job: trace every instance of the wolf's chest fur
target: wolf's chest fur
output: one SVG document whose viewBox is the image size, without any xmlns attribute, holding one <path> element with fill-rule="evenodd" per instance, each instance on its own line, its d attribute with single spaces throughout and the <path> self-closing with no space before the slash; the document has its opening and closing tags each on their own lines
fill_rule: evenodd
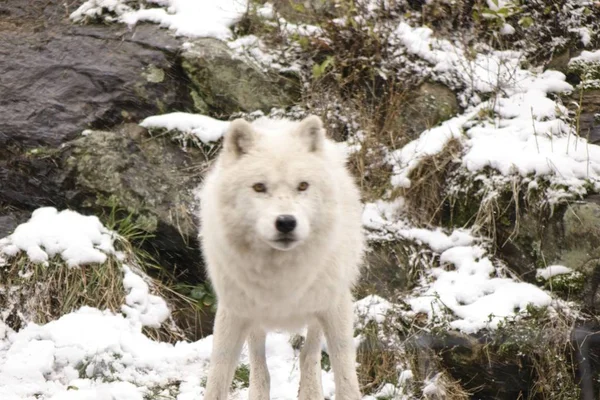
<svg viewBox="0 0 600 400">
<path fill-rule="evenodd" d="M 326 308 L 339 294 L 340 280 L 342 280 L 335 265 L 325 257 L 319 258 L 304 255 L 301 259 L 273 260 L 249 256 L 243 259 L 230 260 L 224 270 L 217 271 L 215 278 L 221 280 L 221 300 L 229 309 L 258 321 L 262 321 L 267 325 L 288 325 L 287 319 L 301 325 L 305 322 L 303 316 L 314 313 Z"/>
</svg>

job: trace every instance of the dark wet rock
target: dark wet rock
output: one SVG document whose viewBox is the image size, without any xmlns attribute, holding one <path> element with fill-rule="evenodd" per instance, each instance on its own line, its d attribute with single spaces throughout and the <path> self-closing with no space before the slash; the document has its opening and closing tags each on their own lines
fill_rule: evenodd
<svg viewBox="0 0 600 400">
<path fill-rule="evenodd" d="M 186 81 L 177 62 L 177 42 L 161 30 L 143 26 L 132 31 L 122 27 L 72 27 L 69 21 L 51 19 L 44 25 L 26 25 L 17 30 L 0 24 L 0 93 L 0 147 L 10 146 L 24 148 L 47 146 L 55 147 L 74 138 L 85 128 L 108 128 L 124 121 L 132 121 L 169 110 L 185 110 L 191 105 Z M 155 79 L 158 74 L 163 79 Z"/>
<path fill-rule="evenodd" d="M 429 334 L 425 333 L 414 338 L 410 338 L 406 344 L 408 351 L 415 354 L 416 363 L 414 372 L 419 376 L 431 377 L 438 373 L 438 368 L 442 367 L 455 380 L 459 381 L 462 387 L 478 399 L 513 400 L 519 398 L 527 398 L 532 392 L 532 379 L 535 373 L 532 363 L 525 354 L 503 354 L 498 350 L 505 343 L 503 338 L 485 333 L 478 335 L 467 335 L 452 331 Z"/>
<path fill-rule="evenodd" d="M 513 224 L 498 227 L 498 256 L 506 261 L 510 268 L 524 280 L 541 285 L 566 299 L 581 301 L 586 311 L 597 313 L 600 309 L 600 195 L 590 195 L 585 200 L 558 207 L 552 215 L 548 215 L 547 210 L 542 212 L 531 210 L 522 213 L 516 233 Z M 547 281 L 536 278 L 536 270 L 552 265 L 562 265 L 572 269 L 574 273 L 560 276 Z"/>
<path fill-rule="evenodd" d="M 371 243 L 369 251 L 365 255 L 365 264 L 357 286 L 357 297 L 361 298 L 368 294 L 376 293 L 385 298 L 391 299 L 400 298 L 416 285 L 418 278 L 418 265 L 421 259 L 418 255 L 421 247 L 408 240 L 397 239 L 392 241 L 379 241 Z"/>
</svg>

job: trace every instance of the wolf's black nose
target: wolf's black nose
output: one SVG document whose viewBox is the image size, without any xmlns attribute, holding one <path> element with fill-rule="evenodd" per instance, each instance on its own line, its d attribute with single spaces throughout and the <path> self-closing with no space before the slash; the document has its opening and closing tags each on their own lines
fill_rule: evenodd
<svg viewBox="0 0 600 400">
<path fill-rule="evenodd" d="M 277 217 L 275 224 L 277 230 L 282 233 L 286 234 L 292 232 L 295 228 L 297 224 L 295 217 L 291 215 L 281 215 Z"/>
</svg>

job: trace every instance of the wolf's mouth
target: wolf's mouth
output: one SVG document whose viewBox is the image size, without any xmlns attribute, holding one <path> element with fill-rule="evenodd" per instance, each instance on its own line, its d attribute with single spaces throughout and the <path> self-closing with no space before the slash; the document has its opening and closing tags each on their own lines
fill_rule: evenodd
<svg viewBox="0 0 600 400">
<path fill-rule="evenodd" d="M 275 240 L 275 242 L 284 244 L 288 244 L 292 243 L 296 241 L 297 240 L 291 237 L 283 237 Z"/>
</svg>

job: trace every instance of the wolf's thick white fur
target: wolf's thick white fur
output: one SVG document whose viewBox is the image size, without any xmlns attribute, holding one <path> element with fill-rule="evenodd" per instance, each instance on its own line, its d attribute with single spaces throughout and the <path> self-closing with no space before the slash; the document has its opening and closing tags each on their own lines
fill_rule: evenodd
<svg viewBox="0 0 600 400">
<path fill-rule="evenodd" d="M 201 187 L 201 226 L 200 235 L 208 272 L 218 299 L 218 309 L 215 322 L 213 350 L 204 400 L 226 400 L 229 389 L 244 341 L 248 338 L 250 357 L 250 400 L 269 400 L 269 377 L 265 355 L 265 336 L 269 329 L 296 329 L 308 325 L 307 337 L 300 356 L 301 378 L 299 392 L 299 400 L 323 400 L 320 361 L 322 334 L 326 338 L 336 384 L 336 400 L 359 400 L 361 396 L 356 373 L 351 289 L 358 275 L 363 251 L 360 194 L 346 167 L 346 158 L 340 146 L 326 138 L 321 120 L 314 115 L 299 122 L 284 120 L 260 119 L 251 124 L 242 120 L 233 121 L 225 137 L 222 151 Z M 282 232 L 276 222 L 280 216 L 296 221 L 292 233 Z"/>
</svg>

